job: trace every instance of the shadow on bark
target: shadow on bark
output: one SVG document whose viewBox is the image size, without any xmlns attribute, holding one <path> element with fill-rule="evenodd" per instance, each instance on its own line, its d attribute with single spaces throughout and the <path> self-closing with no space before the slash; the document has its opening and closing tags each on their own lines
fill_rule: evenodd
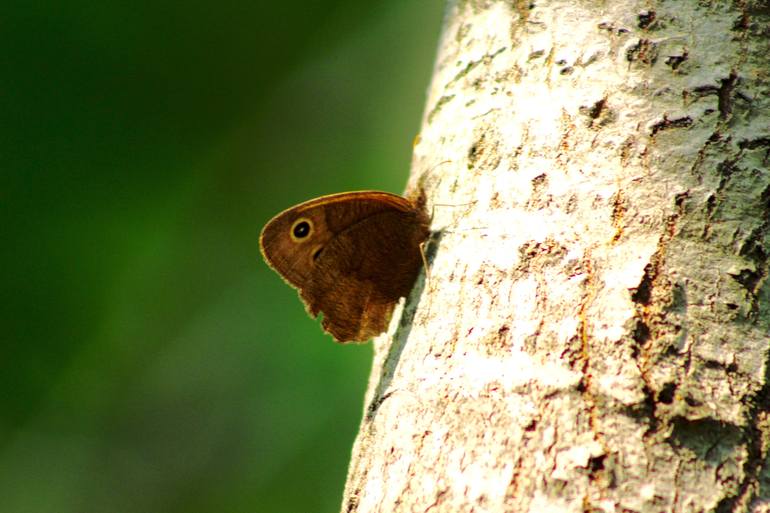
<svg viewBox="0 0 770 513">
<path fill-rule="evenodd" d="M 426 285 L 428 281 L 425 274 L 431 267 L 441 241 L 444 235 L 444 230 L 432 232 L 424 249 L 427 266 L 423 274 L 416 282 L 406 302 L 398 327 L 393 336 L 373 398 L 366 411 L 366 421 L 371 421 L 381 405 L 395 390 L 388 390 L 392 381 L 402 353 L 410 335 L 416 310 Z"/>
</svg>

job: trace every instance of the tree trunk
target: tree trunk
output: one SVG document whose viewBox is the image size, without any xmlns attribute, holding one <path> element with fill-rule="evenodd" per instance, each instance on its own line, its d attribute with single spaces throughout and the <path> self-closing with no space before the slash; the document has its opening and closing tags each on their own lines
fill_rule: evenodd
<svg viewBox="0 0 770 513">
<path fill-rule="evenodd" d="M 513 2 L 470 0 L 450 2 L 420 136 L 416 142 L 410 190 L 422 190 L 434 215 L 429 248 L 430 280 L 420 279 L 386 334 L 375 341 L 375 356 L 361 428 L 354 447 L 342 512 L 704 512 L 770 511 L 770 388 L 767 383 L 770 330 L 770 169 L 770 5 L 759 1 L 555 1 Z"/>
</svg>

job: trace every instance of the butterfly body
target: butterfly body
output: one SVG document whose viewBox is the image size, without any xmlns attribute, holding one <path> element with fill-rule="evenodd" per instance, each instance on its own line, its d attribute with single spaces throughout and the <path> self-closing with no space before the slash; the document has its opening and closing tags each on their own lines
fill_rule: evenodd
<svg viewBox="0 0 770 513">
<path fill-rule="evenodd" d="M 358 191 L 324 196 L 295 206 L 275 216 L 264 228 L 260 237 L 261 251 L 267 263 L 293 287 L 297 288 L 309 314 L 314 318 L 323 313 L 322 326 L 339 342 L 364 341 L 386 330 L 393 309 L 398 300 L 409 293 L 422 265 L 420 245 L 429 235 L 429 220 L 421 208 L 403 197 L 379 191 Z"/>
</svg>

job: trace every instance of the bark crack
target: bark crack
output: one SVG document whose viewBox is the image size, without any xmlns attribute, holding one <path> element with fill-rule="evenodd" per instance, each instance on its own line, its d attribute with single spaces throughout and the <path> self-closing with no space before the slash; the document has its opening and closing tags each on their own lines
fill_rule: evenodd
<svg viewBox="0 0 770 513">
<path fill-rule="evenodd" d="M 687 128 L 693 125 L 693 119 L 689 116 L 684 116 L 672 119 L 667 118 L 669 117 L 665 113 L 662 120 L 656 122 L 651 126 L 650 133 L 653 137 L 660 131 L 678 128 Z"/>
<path fill-rule="evenodd" d="M 579 306 L 579 334 L 580 344 L 579 367 L 581 378 L 578 389 L 584 401 L 588 415 L 590 429 L 594 440 L 602 447 L 602 454 L 590 458 L 588 462 L 588 481 L 591 485 L 586 490 L 583 503 L 584 511 L 593 511 L 590 499 L 591 487 L 603 488 L 596 485 L 607 471 L 604 465 L 604 460 L 612 451 L 599 426 L 601 413 L 597 405 L 597 398 L 594 389 L 590 355 L 590 340 L 588 310 L 599 292 L 592 260 L 592 249 L 588 248 L 583 252 L 582 265 L 586 275 L 584 286 L 585 292 Z"/>
<path fill-rule="evenodd" d="M 649 417 L 648 435 L 659 431 L 661 427 L 658 411 L 658 403 L 669 404 L 673 402 L 677 387 L 675 383 L 669 382 L 656 389 L 653 381 L 648 374 L 650 370 L 649 360 L 651 357 L 649 345 L 651 341 L 656 340 L 658 326 L 663 320 L 660 312 L 651 309 L 656 288 L 664 288 L 662 280 L 668 246 L 675 235 L 678 221 L 685 214 L 685 202 L 689 195 L 689 190 L 675 196 L 675 210 L 667 219 L 655 251 L 651 256 L 639 285 L 631 293 L 631 299 L 636 305 L 636 321 L 632 337 L 635 343 L 634 351 L 638 369 L 644 383 L 645 409 Z M 671 290 L 662 290 L 663 294 L 671 294 Z"/>
<path fill-rule="evenodd" d="M 743 477 L 739 483 L 739 489 L 734 495 L 724 498 L 720 501 L 715 509 L 715 513 L 735 513 L 746 510 L 749 504 L 756 498 L 760 488 L 760 479 L 764 468 L 767 464 L 768 448 L 766 443 L 770 434 L 770 424 L 768 424 L 768 413 L 770 413 L 770 358 L 765 363 L 764 384 L 752 400 L 747 417 L 750 421 L 746 427 L 742 429 L 741 440 L 745 445 L 748 455 L 742 467 Z"/>
</svg>

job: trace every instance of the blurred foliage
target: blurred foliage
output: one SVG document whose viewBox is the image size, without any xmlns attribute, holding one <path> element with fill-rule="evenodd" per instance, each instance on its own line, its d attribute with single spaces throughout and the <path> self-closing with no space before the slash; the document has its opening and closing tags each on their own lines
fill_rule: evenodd
<svg viewBox="0 0 770 513">
<path fill-rule="evenodd" d="M 418 130 L 444 6 L 437 0 L 410 2 L 305 1 L 282 3 L 172 1 L 30 2 L 8 0 L 0 20 L 0 114 L 0 216 L 2 291 L 0 363 L 0 492 L 2 512 L 69 513 L 108 512 L 327 512 L 338 511 L 352 443 L 359 423 L 371 354 L 370 346 L 337 346 L 305 312 L 295 293 L 264 265 L 257 250 L 257 235 L 267 218 L 290 205 L 325 193 L 371 188 L 401 192 L 406 182 L 412 139 Z"/>
</svg>

